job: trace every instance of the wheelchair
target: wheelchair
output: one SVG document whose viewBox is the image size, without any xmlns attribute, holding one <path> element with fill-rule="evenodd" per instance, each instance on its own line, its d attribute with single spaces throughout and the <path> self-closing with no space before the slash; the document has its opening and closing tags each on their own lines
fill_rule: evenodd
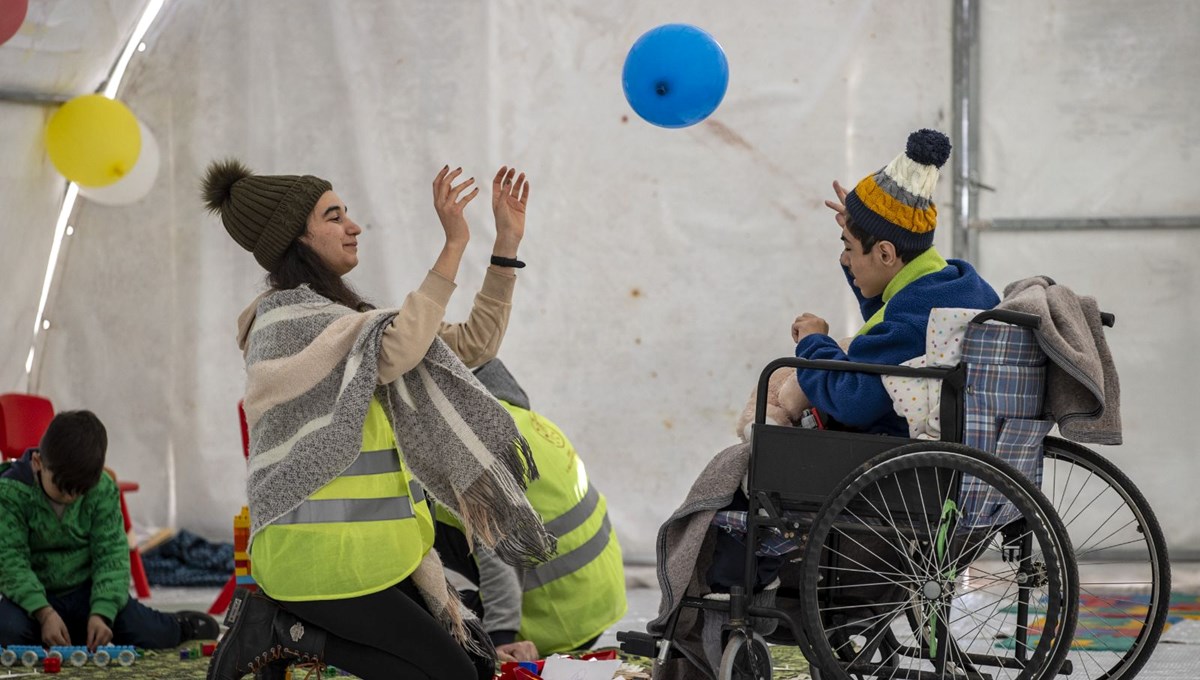
<svg viewBox="0 0 1200 680">
<path fill-rule="evenodd" d="M 781 622 L 771 641 L 797 645 L 810 664 L 814 680 L 885 679 L 1047 680 L 1058 676 L 1108 680 L 1133 678 L 1149 658 L 1163 630 L 1170 598 L 1170 570 L 1164 537 L 1151 509 L 1131 481 L 1098 453 L 1073 442 L 1046 436 L 1052 424 L 1043 419 L 1045 357 L 1033 337 L 1041 318 L 1005 310 L 978 313 L 968 327 L 962 362 L 952 368 L 922 368 L 787 358 L 771 361 L 760 374 L 747 484 L 745 585 L 732 587 L 728 601 L 685 595 L 659 638 L 642 632 L 620 632 L 617 638 L 626 652 L 654 658 L 656 671 L 680 653 L 675 641 L 680 612 L 690 608 L 727 615 L 726 642 L 716 674 L 719 680 L 770 680 L 773 668 L 766 639 L 754 630 L 753 620 L 773 619 Z M 922 441 L 843 431 L 765 425 L 767 384 L 774 370 L 790 367 L 941 380 L 941 441 Z M 764 538 L 789 557 L 775 607 L 754 606 L 750 599 Z M 1117 617 L 1122 637 L 1120 644 L 1099 647 L 1073 644 L 1080 612 Z M 1117 560 L 1135 569 L 1113 581 L 1105 567 Z M 1131 587 L 1139 592 L 1133 603 L 1121 600 Z M 1102 314 L 1104 325 L 1113 326 L 1113 316 Z M 1123 605 L 1133 613 L 1114 614 Z"/>
</svg>

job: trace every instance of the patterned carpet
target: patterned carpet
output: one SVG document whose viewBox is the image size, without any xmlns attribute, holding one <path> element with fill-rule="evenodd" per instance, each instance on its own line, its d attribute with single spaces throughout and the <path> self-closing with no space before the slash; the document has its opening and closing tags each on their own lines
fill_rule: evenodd
<svg viewBox="0 0 1200 680">
<path fill-rule="evenodd" d="M 1124 651 L 1130 649 L 1140 630 L 1148 609 L 1149 595 L 1129 595 L 1104 597 L 1085 594 L 1080 599 L 1079 619 L 1071 648 L 1113 651 Z M 1171 625 L 1187 619 L 1200 620 L 1200 595 L 1172 592 L 1165 631 L 1169 629 Z M 1039 618 L 1030 626 L 1035 641 L 1044 624 L 1044 618 Z M 1011 649 L 1016 642 L 1010 639 L 999 642 L 999 646 Z M 1010 608 L 1007 612 L 1015 612 L 1015 608 Z"/>
<path fill-rule="evenodd" d="M 207 658 L 181 660 L 177 651 L 146 652 L 133 667 L 120 667 L 115 665 L 104 668 L 89 666 L 79 668 L 64 666 L 58 677 L 71 679 L 88 680 L 102 678 L 141 678 L 169 680 L 202 680 L 205 676 L 209 662 Z M 775 667 L 774 680 L 805 680 L 809 678 L 807 663 L 796 647 L 771 647 Z M 648 673 L 651 665 L 651 659 L 622 655 L 622 660 L 632 668 L 638 668 Z M 306 677 L 306 669 L 294 669 L 292 680 L 316 680 L 320 677 L 331 677 L 328 673 L 324 676 L 313 673 L 310 679 Z M 10 669 L 0 668 L 0 680 L 4 680 L 6 672 L 17 674 L 29 671 L 18 666 Z M 354 678 L 342 674 L 343 678 Z"/>
</svg>

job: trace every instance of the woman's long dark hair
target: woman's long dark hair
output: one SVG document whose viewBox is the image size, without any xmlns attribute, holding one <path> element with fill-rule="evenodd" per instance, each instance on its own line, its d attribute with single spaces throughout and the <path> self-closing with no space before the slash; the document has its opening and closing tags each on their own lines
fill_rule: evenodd
<svg viewBox="0 0 1200 680">
<path fill-rule="evenodd" d="M 366 301 L 323 262 L 318 254 L 297 238 L 291 243 L 278 264 L 268 275 L 267 281 L 274 290 L 288 290 L 306 283 L 316 293 L 337 303 L 358 311 L 373 309 L 373 305 Z"/>
</svg>

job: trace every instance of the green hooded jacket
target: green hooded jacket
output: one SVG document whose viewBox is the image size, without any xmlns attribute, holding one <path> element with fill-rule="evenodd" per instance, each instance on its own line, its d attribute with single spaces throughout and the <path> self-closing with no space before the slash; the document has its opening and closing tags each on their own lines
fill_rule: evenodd
<svg viewBox="0 0 1200 680">
<path fill-rule="evenodd" d="M 105 473 L 96 486 L 65 507 L 61 519 L 56 513 L 32 470 L 32 448 L 19 459 L 0 464 L 0 596 L 12 601 L 31 614 L 48 605 L 47 594 L 65 593 L 91 582 L 90 613 L 101 616 L 111 622 L 128 601 L 130 577 L 129 551 L 116 483 Z"/>
</svg>

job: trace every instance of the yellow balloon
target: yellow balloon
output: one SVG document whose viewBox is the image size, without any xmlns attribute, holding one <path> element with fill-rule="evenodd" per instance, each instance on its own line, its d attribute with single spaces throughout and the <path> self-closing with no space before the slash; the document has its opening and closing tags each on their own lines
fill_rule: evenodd
<svg viewBox="0 0 1200 680">
<path fill-rule="evenodd" d="M 61 174 L 82 186 L 97 187 L 113 184 L 130 172 L 138 160 L 141 149 L 141 140 L 138 122 L 134 115 L 123 103 L 98 94 L 77 97 L 67 102 L 51 117 L 46 130 L 46 147 L 51 160 Z"/>
</svg>

